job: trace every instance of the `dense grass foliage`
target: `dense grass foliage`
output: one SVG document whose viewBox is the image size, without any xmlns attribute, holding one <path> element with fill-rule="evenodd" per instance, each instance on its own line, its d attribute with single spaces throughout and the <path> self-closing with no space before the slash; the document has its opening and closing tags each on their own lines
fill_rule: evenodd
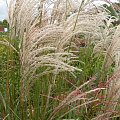
<svg viewBox="0 0 120 120">
<path fill-rule="evenodd" d="M 86 12 L 86 7 L 91 4 L 91 0 L 83 1 L 85 0 L 78 1 L 77 3 L 73 0 L 56 1 L 51 3 L 47 0 L 42 1 L 36 0 L 19 0 L 17 1 L 11 0 L 9 11 L 9 26 L 10 28 L 9 33 L 0 33 L 0 119 L 7 120 L 62 120 L 66 119 L 83 120 L 120 120 L 120 111 L 120 93 L 120 84 L 119 79 L 120 75 L 119 68 L 119 35 L 120 26 L 114 26 L 113 21 L 117 20 L 117 16 L 113 18 L 103 7 L 93 7 Z M 117 13 L 112 5 L 111 7 L 117 15 Z M 52 4 L 53 8 L 49 5 Z"/>
</svg>

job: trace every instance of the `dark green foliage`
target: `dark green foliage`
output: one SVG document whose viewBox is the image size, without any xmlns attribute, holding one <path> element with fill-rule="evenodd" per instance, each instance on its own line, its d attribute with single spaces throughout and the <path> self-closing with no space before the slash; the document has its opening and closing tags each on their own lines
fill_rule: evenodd
<svg viewBox="0 0 120 120">
<path fill-rule="evenodd" d="M 0 26 L 3 26 L 4 28 L 8 28 L 9 24 L 8 24 L 7 20 L 2 20 L 4 21 L 0 21 Z"/>
</svg>

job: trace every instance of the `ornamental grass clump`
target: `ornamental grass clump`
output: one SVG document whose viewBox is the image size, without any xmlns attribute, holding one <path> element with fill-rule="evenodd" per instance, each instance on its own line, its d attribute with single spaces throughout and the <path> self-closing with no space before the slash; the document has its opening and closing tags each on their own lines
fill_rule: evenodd
<svg viewBox="0 0 120 120">
<path fill-rule="evenodd" d="M 15 37 L 17 35 L 20 40 L 20 51 L 21 67 L 22 83 L 23 85 L 27 90 L 24 91 L 28 91 L 27 87 L 29 83 L 31 87 L 34 82 L 35 82 L 36 75 L 39 76 L 50 73 L 55 74 L 55 76 L 61 72 L 66 71 L 70 72 L 73 75 L 75 70 L 81 71 L 80 67 L 79 69 L 73 66 L 71 66 L 72 60 L 75 61 L 75 58 L 77 61 L 77 57 L 72 51 L 73 46 L 76 41 L 75 35 L 82 34 L 87 37 L 90 41 L 90 39 L 95 39 L 97 36 L 100 40 L 101 34 L 101 30 L 99 26 L 104 26 L 104 24 L 103 20 L 105 16 L 105 12 L 101 11 L 99 12 L 101 13 L 93 12 L 85 12 L 85 8 L 90 3 L 82 1 L 79 7 L 72 1 L 65 1 L 59 2 L 61 1 L 50 2 L 46 0 L 40 1 L 24 1 L 20 0 L 22 1 L 11 1 L 9 14 L 10 12 L 10 18 L 11 36 Z M 36 70 L 41 69 L 44 67 L 46 67 L 44 71 L 36 74 Z M 76 10 L 75 14 L 73 12 Z"/>
<path fill-rule="evenodd" d="M 102 86 L 98 86 L 102 79 L 107 85 L 106 80 L 110 81 L 109 80 L 107 74 L 111 75 L 111 71 L 109 69 L 115 62 L 115 72 L 119 69 L 119 25 L 117 28 L 113 26 L 112 22 L 116 19 L 110 16 L 103 7 L 90 7 L 95 2 L 92 0 L 56 0 L 52 1 L 48 0 L 11 0 L 9 7 L 9 20 L 10 32 L 9 34 L 10 40 L 18 40 L 19 44 L 19 52 L 12 46 L 14 45 L 3 41 L 1 43 L 11 47 L 15 51 L 19 54 L 20 70 L 20 79 L 17 92 L 18 97 L 14 104 L 16 104 L 16 108 L 11 112 L 13 112 L 12 117 L 16 111 L 15 116 L 20 119 L 24 120 L 31 119 L 40 119 L 44 120 L 47 119 L 49 120 L 67 118 L 77 118 L 88 119 L 87 117 L 95 119 L 100 118 L 100 119 L 109 118 L 111 114 L 107 114 L 108 110 L 113 109 L 105 104 L 105 106 L 103 109 L 103 103 L 106 99 L 110 99 L 111 91 L 115 90 L 116 92 L 115 96 L 110 100 L 114 101 L 119 99 L 119 83 L 118 77 L 114 82 L 110 82 L 109 86 L 106 85 Z M 8 94 L 8 104 L 12 100 Z M 89 79 L 95 76 L 94 81 Z M 9 78 L 9 74 L 7 70 L 7 78 Z M 99 99 L 101 95 L 105 99 Z M 103 115 L 103 111 L 106 112 L 107 115 Z M 8 81 L 7 86 L 11 85 Z M 59 99 L 62 95 L 65 96 Z M 111 107 L 114 108 L 117 104 Z M 95 68 L 94 71 L 90 69 Z M 101 73 L 105 70 L 104 74 Z M 82 50 L 82 56 L 80 55 Z M 73 80 L 76 83 L 72 83 Z M 93 113 L 89 112 L 93 110 Z M 9 68 L 9 62 L 8 65 Z"/>
<path fill-rule="evenodd" d="M 119 76 L 120 78 L 119 71 L 119 64 L 120 60 L 119 56 L 120 58 L 119 54 L 120 50 L 119 52 L 119 34 L 120 36 L 119 32 L 120 28 L 119 24 L 115 30 L 114 28 L 114 32 L 112 34 L 111 39 L 108 39 L 109 43 L 106 48 L 108 49 L 105 50 L 104 48 L 105 57 L 103 67 L 103 69 L 107 69 L 106 70 L 110 67 L 108 66 L 114 65 L 114 71 L 113 78 L 112 76 L 109 80 L 108 78 L 108 89 L 106 94 L 106 98 L 109 104 L 110 105 L 106 105 L 105 110 L 105 111 L 109 111 L 108 112 L 107 114 L 102 116 L 103 118 L 100 118 L 103 119 L 105 117 L 107 116 L 108 117 L 115 112 L 114 109 L 115 111 L 118 104 L 119 104 L 120 94 L 119 95 L 120 91 L 120 81 Z M 102 52 L 102 46 L 104 46 L 104 42 L 102 41 L 96 45 L 95 48 L 99 46 L 98 50 L 100 48 Z"/>
<path fill-rule="evenodd" d="M 107 26 L 106 26 L 108 30 L 107 31 L 106 38 L 105 36 L 103 41 L 102 39 L 95 45 L 94 49 L 94 53 L 96 53 L 96 52 L 104 54 L 105 58 L 104 57 L 104 62 L 102 68 L 102 69 L 107 70 L 110 66 L 114 66 L 114 73 L 112 77 L 108 79 L 107 86 L 108 84 L 108 88 L 106 94 L 106 100 L 108 103 L 109 104 L 105 105 L 105 110 L 103 111 L 107 114 L 104 114 L 100 115 L 99 120 L 103 119 L 107 118 L 107 119 L 118 109 L 120 108 L 116 106 L 119 106 L 120 94 L 120 86 L 119 71 L 120 55 L 119 51 L 120 47 L 119 40 L 120 35 L 119 33 L 120 29 L 120 25 L 116 26 L 114 26 L 114 21 L 116 21 L 118 20 L 118 16 L 114 17 L 116 16 L 113 16 L 106 22 Z M 118 14 L 117 13 L 113 7 L 114 12 L 116 12 L 116 15 Z M 97 117 L 96 119 L 98 119 Z"/>
</svg>

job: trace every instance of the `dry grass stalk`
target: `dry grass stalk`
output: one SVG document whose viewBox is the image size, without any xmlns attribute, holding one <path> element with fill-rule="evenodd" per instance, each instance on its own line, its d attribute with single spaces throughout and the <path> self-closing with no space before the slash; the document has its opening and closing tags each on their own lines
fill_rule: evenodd
<svg viewBox="0 0 120 120">
<path fill-rule="evenodd" d="M 84 92 L 81 92 L 82 88 L 87 85 L 94 80 L 94 78 L 86 82 L 75 90 L 70 93 L 59 105 L 60 106 L 57 106 L 51 114 L 49 118 L 49 120 L 55 119 L 54 118 L 58 111 L 67 106 L 68 105 L 69 105 L 77 101 L 79 101 L 83 100 L 84 102 L 79 105 L 77 105 L 70 110 L 60 117 L 61 118 L 65 115 L 74 110 L 83 106 L 87 106 L 86 105 L 91 103 L 94 102 L 99 101 L 99 99 L 95 99 L 95 101 L 93 98 L 89 98 L 89 100 L 86 96 L 91 93 L 102 90 L 106 89 L 104 88 L 98 88 Z"/>
<path fill-rule="evenodd" d="M 0 40 L 0 44 L 11 48 L 16 52 L 19 53 L 13 45 L 5 39 L 1 41 Z"/>
</svg>

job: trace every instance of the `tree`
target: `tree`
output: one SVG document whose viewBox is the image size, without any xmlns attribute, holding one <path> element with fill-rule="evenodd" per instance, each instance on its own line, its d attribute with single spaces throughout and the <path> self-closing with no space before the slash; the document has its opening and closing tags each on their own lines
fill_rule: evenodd
<svg viewBox="0 0 120 120">
<path fill-rule="evenodd" d="M 3 26 L 7 28 L 8 27 L 8 23 L 7 20 L 3 20 Z"/>
<path fill-rule="evenodd" d="M 0 21 L 0 25 L 6 28 L 8 28 L 9 24 L 8 24 L 7 20 L 4 19 L 3 21 Z"/>
</svg>

